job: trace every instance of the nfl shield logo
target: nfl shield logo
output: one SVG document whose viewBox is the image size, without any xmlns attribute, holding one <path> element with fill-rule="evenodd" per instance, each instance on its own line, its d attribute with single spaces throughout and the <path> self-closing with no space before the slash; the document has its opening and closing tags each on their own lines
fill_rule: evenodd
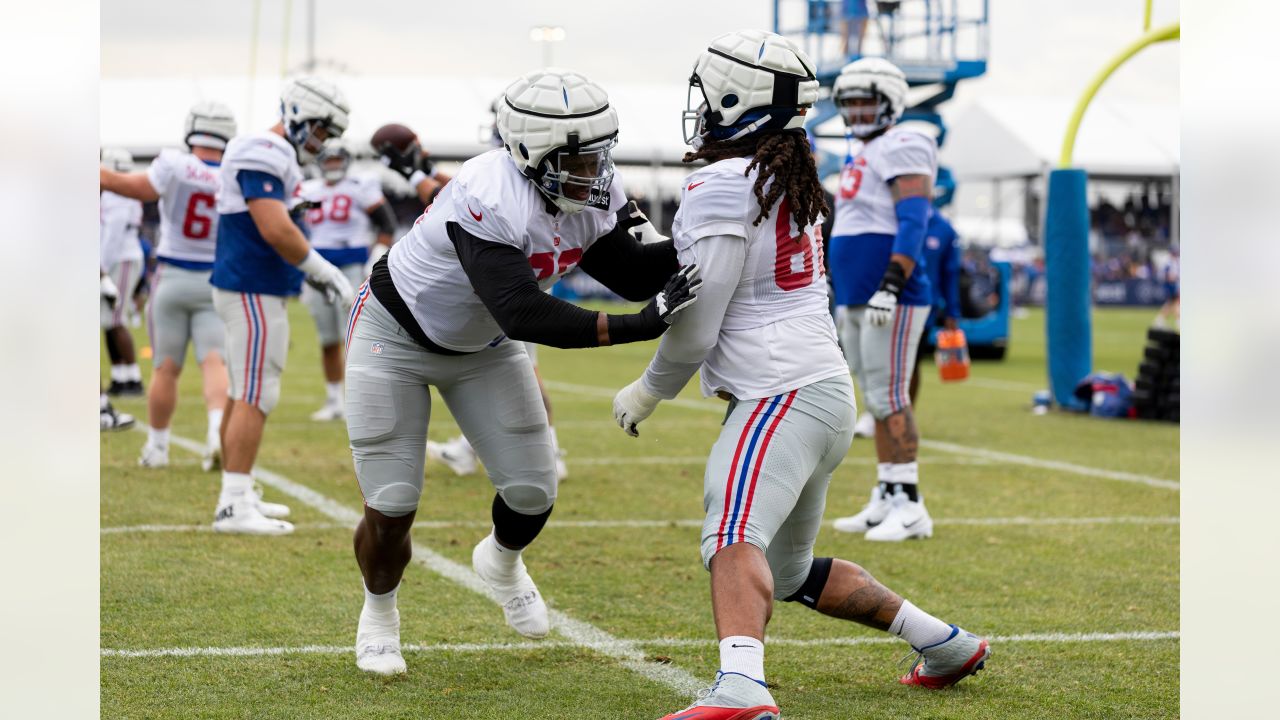
<svg viewBox="0 0 1280 720">
<path fill-rule="evenodd" d="M 374 342 L 371 347 L 371 352 L 376 355 L 380 355 L 383 351 L 383 345 L 379 342 Z"/>
</svg>

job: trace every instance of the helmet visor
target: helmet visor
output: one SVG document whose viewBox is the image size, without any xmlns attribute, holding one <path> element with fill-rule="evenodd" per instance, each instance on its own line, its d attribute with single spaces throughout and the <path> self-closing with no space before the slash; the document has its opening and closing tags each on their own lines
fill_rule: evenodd
<svg viewBox="0 0 1280 720">
<path fill-rule="evenodd" d="M 892 111 L 889 101 L 882 93 L 869 90 L 856 89 L 843 92 L 836 99 L 837 108 L 847 127 L 855 137 L 866 137 L 886 127 L 891 123 Z"/>
</svg>

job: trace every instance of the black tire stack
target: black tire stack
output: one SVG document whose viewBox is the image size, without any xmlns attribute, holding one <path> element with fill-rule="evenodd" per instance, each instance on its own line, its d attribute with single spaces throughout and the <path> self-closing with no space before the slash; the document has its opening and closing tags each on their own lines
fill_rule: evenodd
<svg viewBox="0 0 1280 720">
<path fill-rule="evenodd" d="M 1139 367 L 1133 395 L 1133 403 L 1139 418 L 1180 422 L 1180 335 L 1176 331 L 1154 328 L 1150 328 L 1148 334 L 1143 359 Z"/>
</svg>

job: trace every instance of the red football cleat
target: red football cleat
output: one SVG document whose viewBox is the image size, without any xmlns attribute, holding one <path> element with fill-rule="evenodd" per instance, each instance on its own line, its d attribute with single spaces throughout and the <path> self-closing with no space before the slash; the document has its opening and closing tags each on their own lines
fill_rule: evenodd
<svg viewBox="0 0 1280 720">
<path fill-rule="evenodd" d="M 946 688 L 983 669 L 991 653 L 988 641 L 953 625 L 953 633 L 947 640 L 923 649 L 917 649 L 918 654 L 916 662 L 908 673 L 900 678 L 899 682 L 906 685 L 914 685 L 937 690 Z"/>
</svg>

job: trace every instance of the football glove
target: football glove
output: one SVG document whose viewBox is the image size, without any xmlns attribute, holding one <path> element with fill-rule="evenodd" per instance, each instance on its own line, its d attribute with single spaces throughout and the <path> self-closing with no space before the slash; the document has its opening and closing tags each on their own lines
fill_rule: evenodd
<svg viewBox="0 0 1280 720">
<path fill-rule="evenodd" d="M 617 224 L 643 244 L 661 242 L 671 239 L 666 236 L 662 235 L 639 208 L 636 201 L 632 200 L 616 212 Z"/>
<path fill-rule="evenodd" d="M 867 303 L 867 313 L 868 319 L 873 326 L 885 326 L 891 321 L 896 310 L 901 293 L 906 281 L 905 271 L 899 262 L 890 262 L 878 289 Z"/>
<path fill-rule="evenodd" d="M 646 323 L 655 324 L 659 321 L 668 325 L 675 323 L 678 314 L 695 303 L 697 299 L 696 291 L 702 286 L 699 268 L 695 263 L 680 268 L 667 282 L 663 290 L 656 295 L 640 313 Z"/>
<path fill-rule="evenodd" d="M 328 303 L 333 304 L 340 302 L 343 307 L 348 307 L 354 302 L 354 291 L 345 275 L 335 266 L 323 258 L 313 249 L 298 267 L 306 276 L 306 280 L 310 285 L 324 294 Z"/>
<path fill-rule="evenodd" d="M 620 427 L 629 435 L 633 437 L 638 437 L 637 425 L 652 414 L 661 400 L 644 389 L 642 379 L 638 379 L 616 393 L 613 403 L 613 410 L 615 419 Z"/>
<path fill-rule="evenodd" d="M 103 302 L 107 303 L 107 305 L 114 309 L 119 301 L 119 290 L 111 278 L 104 274 L 100 276 L 100 294 Z"/>
</svg>

